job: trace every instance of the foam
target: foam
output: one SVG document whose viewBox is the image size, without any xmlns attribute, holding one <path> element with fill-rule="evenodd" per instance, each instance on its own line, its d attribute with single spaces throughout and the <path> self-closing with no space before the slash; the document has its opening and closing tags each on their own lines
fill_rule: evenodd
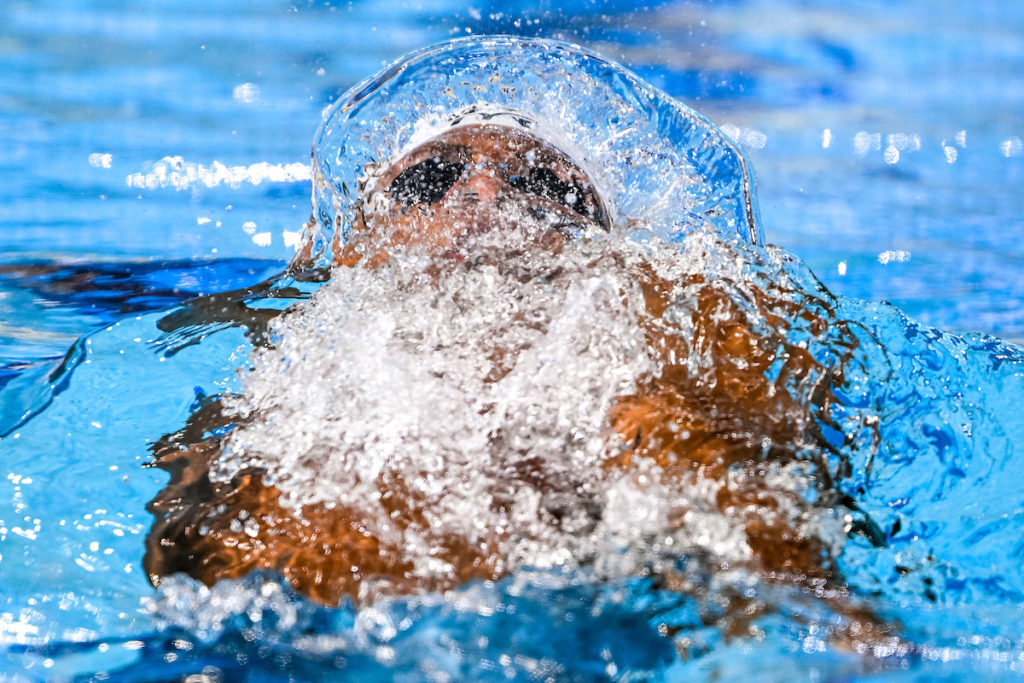
<svg viewBox="0 0 1024 683">
<path fill-rule="evenodd" d="M 125 178 L 127 187 L 151 190 L 170 187 L 180 191 L 200 186 L 212 188 L 222 185 L 237 188 L 246 183 L 257 186 L 264 182 L 271 183 L 293 183 L 311 180 L 311 170 L 309 165 L 300 163 L 273 164 L 266 162 L 260 162 L 249 165 L 228 166 L 216 160 L 208 166 L 184 160 L 181 156 L 167 156 L 154 163 L 149 171 L 132 173 Z"/>
<path fill-rule="evenodd" d="M 660 468 L 643 459 L 627 471 L 606 466 L 625 447 L 607 419 L 617 398 L 635 393 L 640 382 L 661 372 L 644 335 L 645 303 L 636 275 L 643 263 L 671 283 L 699 273 L 741 283 L 746 264 L 743 256 L 707 230 L 690 234 L 683 245 L 594 233 L 566 245 L 560 253 L 521 248 L 517 235 L 524 229 L 521 220 L 461 247 L 461 260 L 403 248 L 378 268 L 342 268 L 307 302 L 283 316 L 273 330 L 274 347 L 255 351 L 240 394 L 227 403 L 240 419 L 213 474 L 224 480 L 245 467 L 261 467 L 297 516 L 306 504 L 336 505 L 360 511 L 368 533 L 404 550 L 415 575 L 426 579 L 450 577 L 454 570 L 439 553 L 439 539 L 455 537 L 500 556 L 503 569 L 596 566 L 605 574 L 626 575 L 657 562 L 670 562 L 685 549 L 696 547 L 727 565 L 750 559 L 742 522 L 722 514 L 715 499 L 722 482 L 699 476 L 666 478 Z M 410 525 L 396 523 L 382 505 L 382 491 L 400 484 L 424 521 Z M 801 490 L 812 484 L 807 468 L 794 462 L 772 470 L 782 489 Z M 779 506 L 797 527 L 815 534 L 817 511 Z M 680 290 L 671 316 L 683 336 L 694 303 Z M 688 361 L 694 373 L 707 373 L 710 360 L 695 353 Z"/>
</svg>

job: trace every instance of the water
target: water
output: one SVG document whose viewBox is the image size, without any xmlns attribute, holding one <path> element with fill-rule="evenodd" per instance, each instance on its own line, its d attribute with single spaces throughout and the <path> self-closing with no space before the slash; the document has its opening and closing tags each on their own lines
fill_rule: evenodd
<svg viewBox="0 0 1024 683">
<path fill-rule="evenodd" d="M 0 123 L 11 143 L 0 154 L 8 195 L 3 212 L 1 445 L 7 476 L 0 484 L 0 629 L 4 671 L 17 679 L 63 678 L 103 671 L 125 679 L 225 673 L 309 678 L 409 676 L 413 678 L 688 676 L 837 677 L 1011 676 L 1020 663 L 1019 497 L 1012 482 L 1018 467 L 1022 352 L 989 336 L 938 333 L 933 327 L 1021 339 L 1020 245 L 1015 238 L 1020 172 L 1020 15 L 979 5 L 897 9 L 870 2 L 842 12 L 826 4 L 788 8 L 751 2 L 720 5 L 666 4 L 635 11 L 610 3 L 555 12 L 403 8 L 197 4 L 190 13 L 10 4 L 4 8 Z M 732 280 L 804 293 L 859 341 L 830 416 L 860 440 L 838 448 L 847 463 L 840 485 L 886 539 L 882 549 L 870 531 L 828 536 L 829 518 L 807 500 L 819 527 L 809 535 L 831 538 L 845 598 L 829 602 L 786 586 L 723 573 L 704 557 L 656 554 L 609 566 L 607 551 L 575 548 L 570 562 L 540 567 L 536 553 L 495 583 L 473 582 L 451 592 L 328 609 L 295 596 L 270 576 L 220 583 L 210 591 L 176 578 L 154 592 L 141 571 L 144 539 L 153 521 L 145 506 L 167 481 L 166 472 L 150 467 L 150 443 L 178 429 L 207 396 L 253 390 L 234 371 L 250 361 L 245 327 L 204 323 L 173 304 L 195 296 L 258 284 L 285 265 L 309 214 L 308 181 L 296 181 L 322 107 L 388 58 L 466 28 L 567 36 L 591 44 L 701 110 L 746 148 L 757 176 L 765 236 L 800 257 L 839 298 L 834 299 L 782 251 L 742 251 L 743 276 Z M 900 627 L 903 637 L 865 653 L 841 644 L 853 621 L 845 604 L 859 606 Z M 300 307 L 309 331 L 372 283 L 336 280 Z M 611 529 L 601 537 L 642 553 L 665 547 L 654 504 L 650 527 Z M 736 617 L 715 606 L 741 588 L 762 611 L 745 637 L 726 637 Z M 256 307 L 274 310 L 308 297 L 315 287 L 283 280 L 273 292 L 252 291 Z M 179 156 L 197 179 L 164 183 L 158 161 Z M 724 526 L 724 543 L 681 537 L 672 543 L 734 552 L 741 546 Z M 667 590 L 665 558 L 675 558 L 688 590 Z M 342 363 L 370 345 L 340 346 L 316 363 Z M 235 169 L 233 184 L 198 172 L 217 160 Z M 802 492 L 811 471 L 776 475 Z M 381 302 L 362 316 L 398 311 L 403 300 Z M 534 536 L 562 548 L 569 539 L 542 528 Z M 859 299 L 894 301 L 915 319 Z M 821 359 L 845 337 L 820 338 Z M 796 343 L 807 330 L 782 329 Z M 634 570 L 658 559 L 649 576 Z M 247 332 L 263 329 L 254 314 Z"/>
</svg>

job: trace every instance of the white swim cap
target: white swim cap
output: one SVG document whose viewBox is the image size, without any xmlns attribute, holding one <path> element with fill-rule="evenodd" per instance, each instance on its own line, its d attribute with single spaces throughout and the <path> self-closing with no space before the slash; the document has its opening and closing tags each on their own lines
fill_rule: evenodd
<svg viewBox="0 0 1024 683">
<path fill-rule="evenodd" d="M 415 51 L 350 90 L 327 109 L 313 142 L 312 159 L 314 220 L 307 226 L 299 267 L 329 269 L 336 240 L 343 243 L 354 217 L 354 208 L 367 174 L 450 126 L 485 119 L 523 127 L 567 153 L 591 178 L 616 223 L 640 225 L 665 239 L 675 239 L 695 228 L 710 225 L 721 235 L 762 243 L 749 164 L 737 146 L 704 117 L 645 82 L 621 66 L 577 46 L 554 41 L 503 36 L 461 38 Z"/>
</svg>

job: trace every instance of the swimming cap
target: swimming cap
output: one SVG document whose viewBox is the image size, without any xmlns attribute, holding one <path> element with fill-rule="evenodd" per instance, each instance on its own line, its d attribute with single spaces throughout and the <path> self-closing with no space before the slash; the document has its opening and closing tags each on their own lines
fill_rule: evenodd
<svg viewBox="0 0 1024 683">
<path fill-rule="evenodd" d="M 590 177 L 616 225 L 640 226 L 665 239 L 674 239 L 698 227 L 710 226 L 722 235 L 762 243 L 749 165 L 737 146 L 704 117 L 650 85 L 621 66 L 580 47 L 552 40 L 503 36 L 483 36 L 453 40 L 415 51 L 353 88 L 326 109 L 313 143 L 312 162 L 314 219 L 308 224 L 296 266 L 329 269 L 337 242 L 343 243 L 353 223 L 355 205 L 366 179 L 390 161 L 451 126 L 487 121 L 520 127 L 567 153 Z"/>
</svg>

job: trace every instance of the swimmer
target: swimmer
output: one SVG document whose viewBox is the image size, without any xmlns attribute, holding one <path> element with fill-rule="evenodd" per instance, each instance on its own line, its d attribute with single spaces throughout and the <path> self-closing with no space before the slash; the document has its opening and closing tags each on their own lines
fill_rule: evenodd
<svg viewBox="0 0 1024 683">
<path fill-rule="evenodd" d="M 836 491 L 823 454 L 810 470 L 817 499 L 810 504 L 800 492 L 771 490 L 765 482 L 774 467 L 805 460 L 802 450 L 832 451 L 816 425 L 829 422 L 830 387 L 842 383 L 842 369 L 824 367 L 808 350 L 786 338 L 787 320 L 801 319 L 818 332 L 836 323 L 764 287 L 752 287 L 750 301 L 738 301 L 713 279 L 697 273 L 669 282 L 654 266 L 641 262 L 628 265 L 628 273 L 642 293 L 641 337 L 658 370 L 643 376 L 634 393 L 616 398 L 605 421 L 615 443 L 600 468 L 610 478 L 654 471 L 661 482 L 715 482 L 714 506 L 741 529 L 750 554 L 743 567 L 766 580 L 803 587 L 817 595 L 842 595 L 831 544 L 801 530 L 786 509 L 854 506 Z M 231 437 L 230 426 L 261 419 L 259 413 L 239 417 L 215 399 L 194 413 L 183 430 L 161 440 L 154 448 L 155 464 L 171 473 L 171 480 L 148 507 L 156 518 L 148 537 L 144 568 L 153 583 L 180 571 L 206 584 L 260 570 L 278 572 L 298 591 L 326 606 L 365 596 L 367 582 L 396 593 L 447 589 L 475 579 L 497 580 L 509 572 L 498 542 L 472 541 L 455 533 L 430 536 L 437 559 L 451 569 L 428 580 L 417 573 L 404 547 L 375 532 L 371 517 L 380 516 L 401 529 L 425 528 L 430 511 L 402 476 L 384 471 L 375 482 L 378 498 L 367 506 L 318 502 L 291 507 L 265 467 L 245 467 L 226 480 L 211 474 Z M 462 263 L 467 242 L 505 230 L 511 215 L 519 223 L 516 248 L 525 254 L 557 253 L 585 235 L 600 235 L 613 229 L 609 214 L 589 175 L 565 153 L 525 130 L 497 124 L 471 124 L 454 127 L 412 149 L 370 176 L 361 191 L 356 219 L 344 245 L 334 243 L 334 267 L 376 269 L 411 249 L 439 264 Z M 513 472 L 519 486 L 583 496 L 550 474 L 544 463 L 529 463 Z M 697 304 L 688 319 L 678 320 L 668 314 L 680 289 L 687 290 Z M 494 348 L 495 379 L 510 370 L 518 350 Z M 668 589 L 687 590 L 685 579 L 668 572 L 657 578 Z M 694 374 L 688 364 L 695 353 L 703 357 L 712 374 Z M 871 615 L 855 614 L 858 629 L 876 629 Z M 809 402 L 788 389 L 796 385 L 811 387 Z M 868 521 L 859 520 L 863 533 L 879 537 Z M 773 326 L 757 328 L 755 319 L 768 317 Z M 743 612 L 743 597 L 736 595 L 736 612 Z M 675 524 L 687 524 L 684 510 Z"/>
</svg>

